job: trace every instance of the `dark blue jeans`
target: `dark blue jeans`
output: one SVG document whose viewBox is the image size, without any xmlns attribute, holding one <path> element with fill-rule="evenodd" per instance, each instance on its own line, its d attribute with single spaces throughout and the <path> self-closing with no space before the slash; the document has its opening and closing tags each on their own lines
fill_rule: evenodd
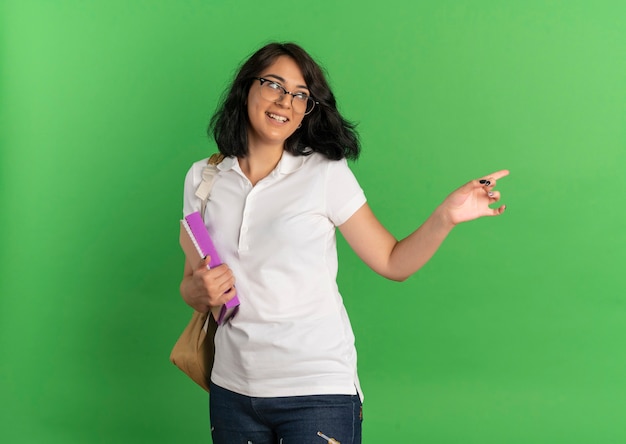
<svg viewBox="0 0 626 444">
<path fill-rule="evenodd" d="M 328 442 L 318 435 L 318 431 L 342 444 L 361 444 L 362 405 L 358 395 L 323 395 L 265 398 L 258 398 L 241 395 L 211 384 L 210 389 L 210 412 L 213 444 L 323 444 Z"/>
</svg>

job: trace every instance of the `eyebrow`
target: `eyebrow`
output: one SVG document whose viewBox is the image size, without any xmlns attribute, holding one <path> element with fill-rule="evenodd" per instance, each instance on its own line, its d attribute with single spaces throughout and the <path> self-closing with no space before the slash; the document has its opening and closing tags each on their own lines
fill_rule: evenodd
<svg viewBox="0 0 626 444">
<path fill-rule="evenodd" d="M 274 74 L 268 74 L 263 77 L 271 77 L 283 83 L 283 84 L 286 83 L 284 78 Z M 305 89 L 309 90 L 310 91 L 308 87 L 305 85 L 296 85 L 296 88 Z"/>
</svg>

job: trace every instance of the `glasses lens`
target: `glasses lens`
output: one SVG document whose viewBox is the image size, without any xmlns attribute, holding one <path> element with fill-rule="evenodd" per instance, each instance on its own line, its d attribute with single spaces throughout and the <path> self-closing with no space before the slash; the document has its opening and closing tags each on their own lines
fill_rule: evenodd
<svg viewBox="0 0 626 444">
<path fill-rule="evenodd" d="M 308 97 L 307 100 L 306 104 L 306 108 L 304 112 L 305 115 L 310 113 L 313 109 L 315 106 L 316 102 L 310 97 Z"/>
<path fill-rule="evenodd" d="M 292 104 L 294 111 L 300 114 L 302 114 L 306 113 L 308 101 L 309 97 L 303 94 L 297 94 L 293 96 L 292 103 Z"/>
<path fill-rule="evenodd" d="M 283 92 L 282 88 L 277 84 L 273 82 L 269 81 L 261 81 L 261 94 L 263 98 L 270 101 L 274 101 L 279 100 Z"/>
</svg>

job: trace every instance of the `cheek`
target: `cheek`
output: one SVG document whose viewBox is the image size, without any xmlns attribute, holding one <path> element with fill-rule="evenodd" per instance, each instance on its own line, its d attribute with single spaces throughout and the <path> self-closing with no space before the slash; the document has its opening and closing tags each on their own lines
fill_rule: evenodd
<svg viewBox="0 0 626 444">
<path fill-rule="evenodd" d="M 249 122 L 258 122 L 261 117 L 265 112 L 259 109 L 258 100 L 249 97 L 246 107 L 248 119 Z"/>
<path fill-rule="evenodd" d="M 296 126 L 300 126 L 301 125 L 303 121 L 305 116 L 303 115 L 296 115 L 294 114 L 292 118 L 293 121 Z"/>
<path fill-rule="evenodd" d="M 248 94 L 246 102 L 247 111 L 250 116 L 257 108 L 258 108 L 260 99 L 258 94 L 254 88 L 251 88 Z"/>
</svg>

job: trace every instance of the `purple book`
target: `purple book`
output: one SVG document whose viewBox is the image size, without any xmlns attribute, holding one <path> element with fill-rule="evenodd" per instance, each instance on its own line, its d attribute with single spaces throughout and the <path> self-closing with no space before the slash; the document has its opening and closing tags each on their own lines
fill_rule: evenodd
<svg viewBox="0 0 626 444">
<path fill-rule="evenodd" d="M 210 256 L 209 269 L 223 264 L 210 237 L 200 213 L 196 211 L 186 216 L 181 222 L 182 227 L 180 241 L 182 247 L 192 264 L 197 262 L 201 259 Z M 236 314 L 240 303 L 236 294 L 235 296 L 220 308 L 221 309 L 212 311 L 218 325 L 220 325 Z"/>
</svg>

